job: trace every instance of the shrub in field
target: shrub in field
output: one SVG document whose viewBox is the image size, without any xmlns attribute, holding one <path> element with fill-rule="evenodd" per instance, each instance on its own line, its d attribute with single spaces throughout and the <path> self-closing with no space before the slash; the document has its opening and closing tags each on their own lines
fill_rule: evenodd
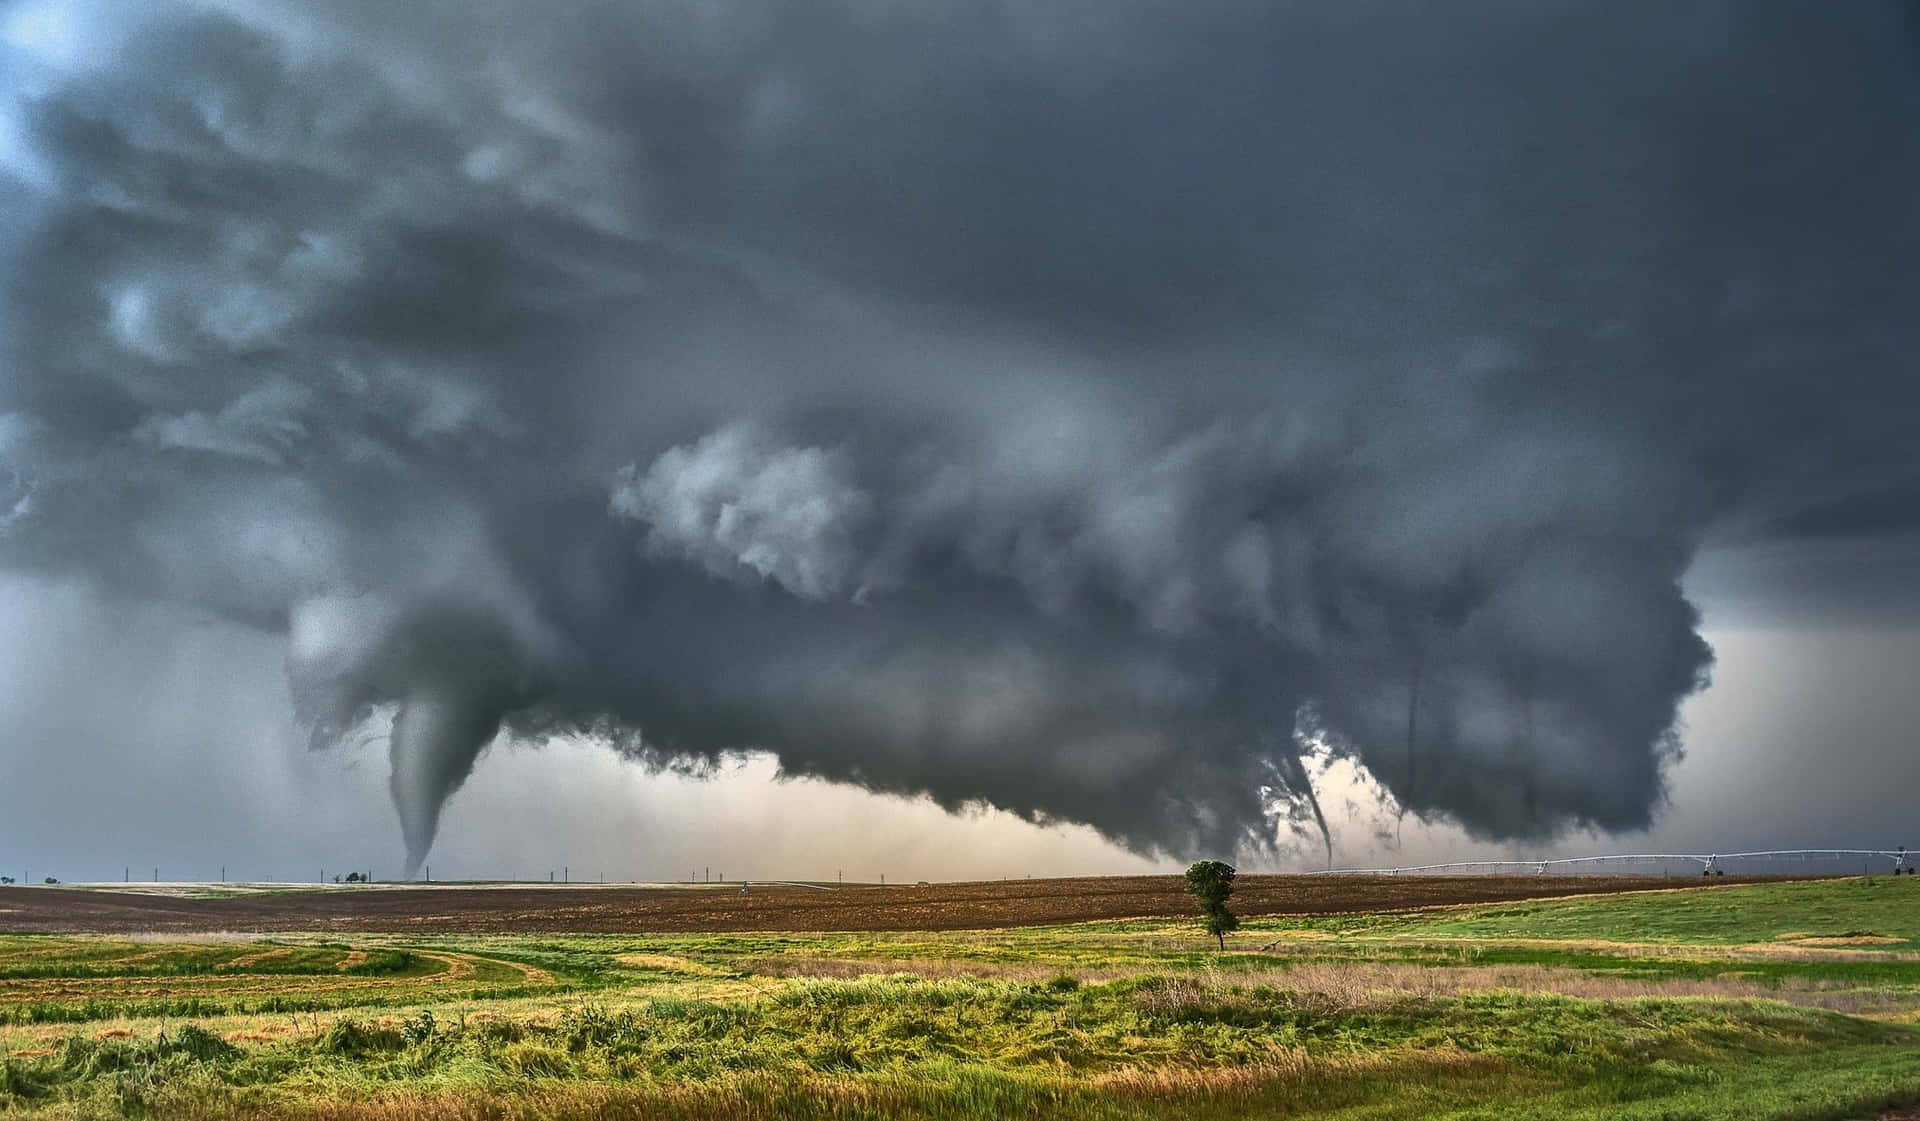
<svg viewBox="0 0 1920 1121">
<path fill-rule="evenodd" d="M 567 1054 L 559 1049 L 531 1042 L 522 1042 L 508 1046 L 501 1057 L 501 1065 L 512 1073 L 525 1077 L 560 1077 L 569 1073 L 570 1065 Z"/>
<path fill-rule="evenodd" d="M 466 1034 L 483 1045 L 513 1043 L 521 1041 L 526 1035 L 525 1025 L 518 1021 L 505 1019 L 494 1019 L 477 1022 L 471 1027 L 464 1030 Z"/>
<path fill-rule="evenodd" d="M 1227 900 L 1231 897 L 1236 870 L 1232 866 L 1219 861 L 1207 860 L 1193 863 L 1186 872 L 1187 891 L 1198 901 L 1206 931 L 1214 935 L 1224 951 L 1224 935 L 1238 929 L 1240 921 L 1227 906 Z"/>
<path fill-rule="evenodd" d="M 422 1009 L 418 1014 L 403 1021 L 401 1029 L 403 1037 L 409 1045 L 417 1046 L 425 1043 L 433 1038 L 436 1028 L 436 1020 L 431 1010 Z"/>
<path fill-rule="evenodd" d="M 98 1041 L 79 1036 L 71 1036 L 61 1041 L 55 1057 L 58 1069 L 67 1078 L 89 1078 L 151 1066 L 159 1060 L 160 1054 L 155 1044 L 128 1040 L 110 1040 Z"/>
<path fill-rule="evenodd" d="M 331 1025 L 318 1041 L 318 1050 L 346 1057 L 359 1057 L 382 1052 L 397 1052 L 403 1050 L 407 1042 L 400 1032 L 353 1018 L 344 1018 Z"/>
<path fill-rule="evenodd" d="M 187 1024 L 177 1030 L 165 1047 L 166 1052 L 186 1054 L 199 1061 L 206 1062 L 228 1061 L 240 1057 L 241 1050 L 218 1036 L 194 1024 Z"/>
<path fill-rule="evenodd" d="M 7 1105 L 9 1098 L 24 1100 L 36 1098 L 45 1094 L 48 1088 L 42 1079 L 36 1078 L 27 1064 L 10 1058 L 0 1059 L 0 1107 Z"/>
<path fill-rule="evenodd" d="M 637 1018 L 631 1010 L 612 1015 L 598 1005 L 586 1004 L 562 1013 L 560 1031 L 569 1051 L 578 1052 L 594 1047 L 606 1047 L 639 1036 L 640 1031 Z"/>
</svg>

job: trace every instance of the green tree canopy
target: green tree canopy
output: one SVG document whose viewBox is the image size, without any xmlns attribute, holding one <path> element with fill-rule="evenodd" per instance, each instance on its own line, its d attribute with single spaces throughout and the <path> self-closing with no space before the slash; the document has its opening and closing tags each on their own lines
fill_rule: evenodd
<svg viewBox="0 0 1920 1121">
<path fill-rule="evenodd" d="M 1186 872 L 1187 891 L 1196 898 L 1199 904 L 1206 930 L 1218 940 L 1220 947 L 1224 951 L 1224 935 L 1238 929 L 1241 921 L 1226 905 L 1232 893 L 1237 869 L 1223 862 L 1212 860 L 1204 860 L 1192 864 Z"/>
</svg>

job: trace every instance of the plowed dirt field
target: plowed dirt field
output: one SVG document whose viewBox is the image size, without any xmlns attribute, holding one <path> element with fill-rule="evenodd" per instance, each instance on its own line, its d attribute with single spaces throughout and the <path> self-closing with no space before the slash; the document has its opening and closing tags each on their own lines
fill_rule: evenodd
<svg viewBox="0 0 1920 1121">
<path fill-rule="evenodd" d="M 958 930 L 1054 924 L 1093 920 L 1191 916 L 1194 907 L 1178 876 L 1131 876 L 826 888 L 755 884 L 743 895 L 738 885 L 638 887 L 590 886 L 391 886 L 264 893 L 233 897 L 189 898 L 78 888 L 0 888 L 0 932 L 197 934 L 228 932 L 620 933 L 645 932 Z M 1700 878 L 1544 876 L 1247 876 L 1239 878 L 1232 906 L 1243 917 L 1393 911 L 1431 906 L 1674 888 L 1703 890 Z"/>
</svg>

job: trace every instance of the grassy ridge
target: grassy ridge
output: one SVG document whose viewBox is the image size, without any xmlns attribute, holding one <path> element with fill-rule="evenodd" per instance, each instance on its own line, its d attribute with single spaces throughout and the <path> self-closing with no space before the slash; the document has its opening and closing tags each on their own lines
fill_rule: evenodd
<svg viewBox="0 0 1920 1121">
<path fill-rule="evenodd" d="M 1730 945 L 1774 942 L 1793 935 L 1805 938 L 1886 938 L 1885 948 L 1920 947 L 1920 877 L 1874 877 L 1725 886 L 1706 890 L 1652 892 L 1428 910 L 1408 913 L 1249 921 L 1249 929 L 1318 930 L 1336 934 L 1613 941 L 1684 946 Z"/>
<path fill-rule="evenodd" d="M 0 937 L 0 1019 L 0 1115 L 38 1117 L 588 1118 L 1270 1118 L 1718 1118 L 1843 1121 L 1920 1098 L 1920 883 L 1887 880 L 1755 885 L 1702 892 L 1503 904 L 1396 915 L 1255 921 L 1227 954 L 1213 953 L 1192 924 L 1142 922 L 1001 931 L 882 934 L 418 938 L 169 945 L 90 938 Z M 31 1022 L 32 1008 L 57 1010 L 66 1025 Z M 155 1007 L 166 1000 L 208 1002 L 181 1010 Z"/>
</svg>

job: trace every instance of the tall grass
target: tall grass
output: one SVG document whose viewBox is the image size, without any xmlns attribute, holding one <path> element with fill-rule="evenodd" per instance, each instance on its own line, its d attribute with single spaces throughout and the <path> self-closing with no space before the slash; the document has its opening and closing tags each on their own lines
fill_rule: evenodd
<svg viewBox="0 0 1920 1121">
<path fill-rule="evenodd" d="M 1575 1118 L 1853 1119 L 1892 1102 L 1920 1101 L 1920 1031 L 1822 1009 L 1907 1015 L 1920 1007 L 1920 958 L 1899 947 L 1803 944 L 1808 932 L 1905 928 L 1893 911 L 1920 898 L 1836 885 L 1780 885 L 1706 893 L 1753 903 L 1753 920 L 1696 912 L 1676 940 L 1601 938 L 1641 913 L 1620 897 L 1483 907 L 1414 916 L 1302 920 L 1214 953 L 1194 929 L 1162 921 L 1014 931 L 877 934 L 363 938 L 351 945 L 294 937 L 269 942 L 0 937 L 0 1117 L 304 1118 L 379 1121 L 419 1118 L 1057 1118 L 1061 1121 L 1134 1121 L 1141 1118 Z M 1785 956 L 1757 937 L 1778 926 L 1796 938 Z"/>
<path fill-rule="evenodd" d="M 1674 1090 L 1678 1071 L 1721 1070 L 1755 1059 L 1794 1058 L 1811 1068 L 1846 1050 L 1904 1057 L 1907 1084 L 1920 1095 L 1920 1036 L 1899 1029 L 1779 1004 L 1688 999 L 1596 1002 L 1508 993 L 1341 1003 L 1320 993 L 1191 976 L 1152 975 L 1093 985 L 888 977 L 798 983 L 766 1000 L 740 1004 L 665 999 L 617 1010 L 584 1002 L 550 1019 L 447 1019 L 423 1012 L 394 1022 L 341 1018 L 301 1038 L 245 1051 L 190 1025 L 148 1040 L 67 1037 L 41 1056 L 6 1059 L 3 1102 L 44 1112 L 226 1116 L 271 1109 L 317 1116 L 406 1116 L 432 1099 L 479 1116 L 592 1116 L 622 1101 L 667 1116 L 755 1116 L 844 1117 L 1117 1116 L 1167 1100 L 1224 1111 L 1270 1105 L 1280 1085 L 1317 1100 L 1392 1100 L 1441 1078 L 1491 1083 L 1506 1095 L 1610 1082 L 1644 1095 Z M 794 1112 L 796 1095 L 823 1103 Z"/>
</svg>

